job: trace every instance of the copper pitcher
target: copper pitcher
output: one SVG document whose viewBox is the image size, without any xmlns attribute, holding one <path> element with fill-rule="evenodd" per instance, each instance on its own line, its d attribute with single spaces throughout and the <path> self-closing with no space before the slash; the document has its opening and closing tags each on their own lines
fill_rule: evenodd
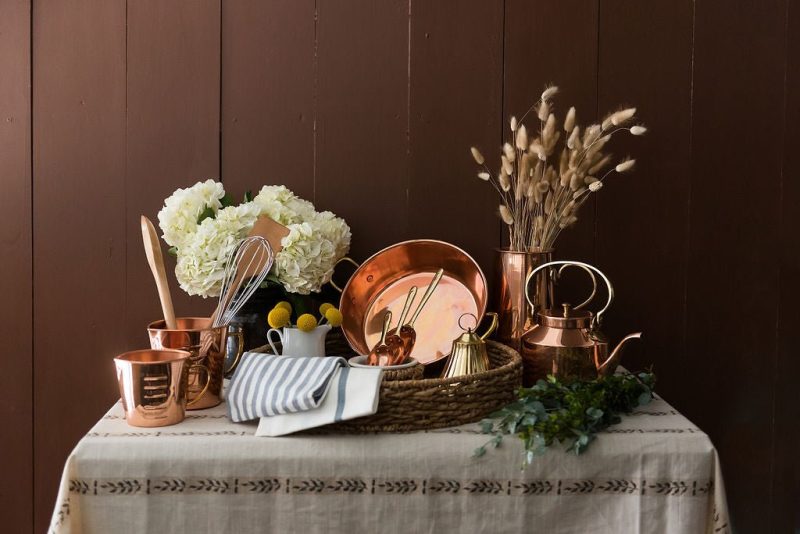
<svg viewBox="0 0 800 534">
<path fill-rule="evenodd" d="M 591 311 L 580 309 L 587 301 L 575 308 L 565 302 L 559 309 L 553 309 L 537 312 L 537 324 L 522 337 L 523 374 L 523 385 L 528 388 L 550 373 L 563 380 L 589 380 L 614 372 L 618 364 L 622 348 L 627 341 L 642 337 L 642 332 L 630 334 L 621 340 L 609 355 L 609 342 L 599 329 L 603 314 L 607 311 L 613 301 L 614 291 L 609 279 L 597 268 L 585 263 L 574 261 L 554 261 L 542 265 L 533 270 L 527 278 L 527 283 L 536 275 L 537 271 L 556 266 L 578 266 L 590 273 L 594 272 L 605 282 L 608 292 L 607 303 L 595 316 Z M 526 297 L 531 301 L 526 290 Z"/>
</svg>

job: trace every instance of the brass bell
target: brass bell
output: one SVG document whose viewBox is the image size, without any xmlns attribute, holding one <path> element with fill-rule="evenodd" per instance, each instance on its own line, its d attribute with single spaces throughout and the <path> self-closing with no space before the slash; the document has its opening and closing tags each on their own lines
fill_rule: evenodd
<svg viewBox="0 0 800 534">
<path fill-rule="evenodd" d="M 485 340 L 498 326 L 498 317 L 496 313 L 487 312 L 487 315 L 492 317 L 492 322 L 487 331 L 481 337 L 475 333 L 472 328 L 464 328 L 461 323 L 464 318 L 470 316 L 475 320 L 477 328 L 477 318 L 472 314 L 464 314 L 459 319 L 459 327 L 465 332 L 453 341 L 451 352 L 448 357 L 440 378 L 450 378 L 488 371 L 490 366 Z"/>
</svg>

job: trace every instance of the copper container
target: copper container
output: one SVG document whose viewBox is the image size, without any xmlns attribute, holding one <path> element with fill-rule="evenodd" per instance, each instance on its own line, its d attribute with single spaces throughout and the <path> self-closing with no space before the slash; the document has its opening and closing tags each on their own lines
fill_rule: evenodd
<svg viewBox="0 0 800 534">
<path fill-rule="evenodd" d="M 459 317 L 468 312 L 481 320 L 485 312 L 488 298 L 485 277 L 475 260 L 458 247 L 445 242 L 434 240 L 412 240 L 393 245 L 376 253 L 358 267 L 343 290 L 339 309 L 343 316 L 342 330 L 350 346 L 359 354 L 367 354 L 380 338 L 382 323 L 387 311 L 391 311 L 397 318 L 400 314 L 411 286 L 426 287 L 442 267 L 443 275 L 434 294 L 415 323 L 416 341 L 411 356 L 423 364 L 428 364 L 446 357 L 450 352 L 452 340 L 462 332 L 457 323 Z"/>
<path fill-rule="evenodd" d="M 533 305 L 529 306 L 526 301 L 526 278 L 536 268 L 552 260 L 552 250 L 537 252 L 514 251 L 506 249 L 497 249 L 495 272 L 495 285 L 492 308 L 497 311 L 499 322 L 496 338 L 501 342 L 520 351 L 522 336 L 535 325 L 534 318 L 534 311 L 544 310 L 553 306 L 553 282 L 550 270 L 543 270 L 538 273 L 530 288 Z"/>
<path fill-rule="evenodd" d="M 190 362 L 190 352 L 175 350 L 138 350 L 124 353 L 114 359 L 115 363 L 121 398 L 128 424 L 140 427 L 156 427 L 176 424 L 184 419 L 187 402 L 186 396 Z"/>
<path fill-rule="evenodd" d="M 204 409 L 220 405 L 226 352 L 227 325 L 211 327 L 211 318 L 188 317 L 176 319 L 178 328 L 173 330 L 167 329 L 164 320 L 155 321 L 147 325 L 151 349 L 175 349 L 189 351 L 192 366 L 189 372 L 187 398 L 192 404 L 188 409 Z M 203 389 L 207 383 L 207 389 Z"/>
</svg>

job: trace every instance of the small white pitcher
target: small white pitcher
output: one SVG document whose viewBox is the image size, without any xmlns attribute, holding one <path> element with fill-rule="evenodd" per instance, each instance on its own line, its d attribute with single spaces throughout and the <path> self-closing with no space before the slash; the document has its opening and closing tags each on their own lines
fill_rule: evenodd
<svg viewBox="0 0 800 534">
<path fill-rule="evenodd" d="M 304 332 L 295 327 L 285 327 L 281 330 L 272 328 L 267 333 L 267 340 L 274 354 L 279 355 L 288 355 L 301 357 L 312 356 L 326 356 L 325 347 L 325 339 L 327 334 L 333 327 L 329 324 L 318 326 L 310 332 Z M 277 350 L 272 338 L 273 333 L 277 334 L 282 344 L 282 353 Z"/>
</svg>

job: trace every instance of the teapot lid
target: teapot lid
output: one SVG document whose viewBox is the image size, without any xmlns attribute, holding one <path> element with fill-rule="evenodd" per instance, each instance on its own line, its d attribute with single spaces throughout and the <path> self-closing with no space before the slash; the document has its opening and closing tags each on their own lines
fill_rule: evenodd
<svg viewBox="0 0 800 534">
<path fill-rule="evenodd" d="M 590 328 L 593 316 L 592 312 L 585 310 L 576 310 L 568 303 L 564 303 L 561 310 L 551 309 L 538 313 L 539 323 L 543 325 L 562 329 L 583 328 Z"/>
</svg>

